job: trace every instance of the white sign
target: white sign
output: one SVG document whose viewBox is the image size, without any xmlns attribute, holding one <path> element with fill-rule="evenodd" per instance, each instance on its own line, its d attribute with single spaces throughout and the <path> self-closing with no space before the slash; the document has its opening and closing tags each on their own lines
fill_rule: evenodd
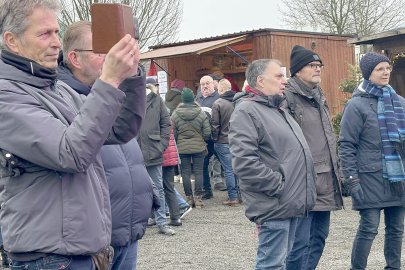
<svg viewBox="0 0 405 270">
<path fill-rule="evenodd" d="M 160 94 L 164 94 L 167 93 L 168 89 L 167 77 L 167 73 L 164 71 L 158 71 L 157 74 L 158 81 L 159 87 L 159 92 Z"/>
</svg>

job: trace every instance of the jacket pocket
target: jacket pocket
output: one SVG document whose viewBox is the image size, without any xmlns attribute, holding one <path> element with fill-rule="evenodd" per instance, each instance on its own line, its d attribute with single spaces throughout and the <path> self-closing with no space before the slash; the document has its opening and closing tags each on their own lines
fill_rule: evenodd
<svg viewBox="0 0 405 270">
<path fill-rule="evenodd" d="M 159 158 L 163 158 L 163 153 L 165 149 L 162 149 L 161 137 L 160 134 L 148 134 L 149 141 L 148 143 L 149 155 L 149 159 L 148 159 L 144 161 L 154 160 Z"/>
<path fill-rule="evenodd" d="M 329 163 L 326 161 L 316 161 L 318 162 L 314 162 L 314 169 L 317 174 L 322 173 L 328 172 L 331 171 L 331 167 Z"/>
<path fill-rule="evenodd" d="M 367 151 L 363 151 L 359 153 L 358 164 L 358 172 L 361 173 L 376 172 L 382 170 L 382 168 L 381 151 L 374 150 L 371 150 Z"/>
<path fill-rule="evenodd" d="M 359 165 L 359 173 L 363 173 L 374 172 L 380 171 L 382 168 L 382 162 L 380 161 L 376 162 L 375 162 L 367 164 Z"/>
<path fill-rule="evenodd" d="M 156 141 L 160 141 L 161 139 L 161 138 L 160 134 L 148 134 L 148 137 L 152 140 Z"/>
</svg>

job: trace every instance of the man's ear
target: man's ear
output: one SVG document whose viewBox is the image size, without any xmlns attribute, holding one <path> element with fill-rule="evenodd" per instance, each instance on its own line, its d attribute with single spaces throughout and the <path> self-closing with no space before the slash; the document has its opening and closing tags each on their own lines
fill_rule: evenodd
<svg viewBox="0 0 405 270">
<path fill-rule="evenodd" d="M 82 65 L 78 58 L 78 53 L 74 51 L 70 51 L 67 55 L 68 60 L 71 65 L 76 69 L 80 69 Z"/>
<path fill-rule="evenodd" d="M 256 86 L 259 86 L 261 89 L 263 86 L 263 77 L 260 75 L 259 75 L 256 80 Z"/>
<path fill-rule="evenodd" d="M 7 31 L 3 33 L 3 41 L 5 46 L 12 52 L 16 54 L 19 54 L 20 52 L 20 41 L 14 33 Z"/>
</svg>

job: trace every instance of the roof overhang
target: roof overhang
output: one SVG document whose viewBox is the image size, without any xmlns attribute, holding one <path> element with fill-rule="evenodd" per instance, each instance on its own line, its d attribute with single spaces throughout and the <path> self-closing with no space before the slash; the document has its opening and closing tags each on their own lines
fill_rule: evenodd
<svg viewBox="0 0 405 270">
<path fill-rule="evenodd" d="M 348 40 L 348 44 L 353 44 L 357 45 L 366 44 L 372 44 L 379 40 L 392 37 L 401 35 L 405 35 L 405 28 L 401 28 L 399 29 L 382 32 L 377 34 L 368 35 L 350 39 Z"/>
<path fill-rule="evenodd" d="M 210 51 L 245 40 L 247 36 L 243 35 L 237 37 L 221 39 L 191 44 L 182 45 L 170 47 L 160 48 L 150 51 L 141 54 L 141 60 L 149 59 L 168 58 L 178 56 L 192 55 L 195 54 L 199 55 L 206 52 Z"/>
</svg>

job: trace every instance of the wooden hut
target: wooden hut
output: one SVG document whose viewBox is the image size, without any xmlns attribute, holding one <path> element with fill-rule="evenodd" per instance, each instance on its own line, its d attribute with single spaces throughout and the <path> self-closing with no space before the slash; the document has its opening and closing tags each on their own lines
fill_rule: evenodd
<svg viewBox="0 0 405 270">
<path fill-rule="evenodd" d="M 405 97 L 405 28 L 401 28 L 392 30 L 370 35 L 349 39 L 348 42 L 349 44 L 360 45 L 372 45 L 372 50 L 376 52 L 383 53 L 389 57 L 393 65 L 393 70 L 390 79 L 390 83 L 397 92 L 401 95 Z"/>
<path fill-rule="evenodd" d="M 289 77 L 290 53 L 293 45 L 300 45 L 312 50 L 319 54 L 325 66 L 323 72 L 321 86 L 324 90 L 332 115 L 343 110 L 343 101 L 347 96 L 338 88 L 341 81 L 348 77 L 348 65 L 354 63 L 354 47 L 347 44 L 347 39 L 354 36 L 321 33 L 272 29 L 261 29 L 248 31 L 169 44 L 151 47 L 149 51 L 141 54 L 141 60 L 153 60 L 169 73 L 169 82 L 177 78 L 185 81 L 187 87 L 194 89 L 198 86 L 199 80 L 202 76 L 215 72 L 222 72 L 226 77 L 230 78 L 241 88 L 245 79 L 245 72 L 248 62 L 262 58 L 274 58 L 280 60 L 286 68 Z"/>
</svg>

